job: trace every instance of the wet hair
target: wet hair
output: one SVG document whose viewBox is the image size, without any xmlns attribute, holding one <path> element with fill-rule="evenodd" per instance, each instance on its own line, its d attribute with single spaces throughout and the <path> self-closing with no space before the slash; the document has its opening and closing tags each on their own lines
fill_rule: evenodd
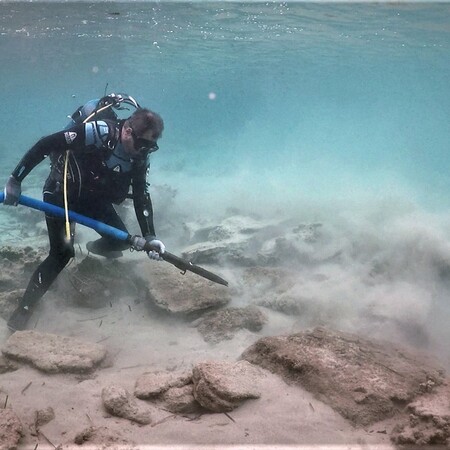
<svg viewBox="0 0 450 450">
<path fill-rule="evenodd" d="M 138 136 L 142 136 L 147 130 L 152 130 L 155 140 L 160 138 L 164 129 L 164 124 L 163 120 L 159 114 L 148 109 L 144 108 L 139 108 L 127 119 L 125 124 L 131 127 Z"/>
</svg>

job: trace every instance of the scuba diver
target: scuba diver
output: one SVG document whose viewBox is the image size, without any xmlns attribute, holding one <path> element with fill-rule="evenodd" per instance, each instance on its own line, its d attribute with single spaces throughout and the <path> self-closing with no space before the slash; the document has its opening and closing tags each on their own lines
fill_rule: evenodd
<svg viewBox="0 0 450 450">
<path fill-rule="evenodd" d="M 159 114 L 140 106 L 132 97 L 124 94 L 110 94 L 100 99 L 92 101 L 81 107 L 73 114 L 71 123 L 63 130 L 40 139 L 23 157 L 9 178 L 4 189 L 4 205 L 17 205 L 21 192 L 21 183 L 33 168 L 49 156 L 51 161 L 50 172 L 43 189 L 43 201 L 71 210 L 127 232 L 126 226 L 115 210 L 113 204 L 120 204 L 127 198 L 133 199 L 136 216 L 143 237 L 155 250 L 147 253 L 151 259 L 160 260 L 166 246 L 156 236 L 153 220 L 153 209 L 146 178 L 149 167 L 148 156 L 158 149 L 157 141 L 162 135 L 164 124 Z M 75 223 L 46 214 L 46 221 L 50 244 L 49 254 L 33 274 L 23 297 L 7 323 L 8 327 L 12 332 L 25 329 L 34 307 L 47 291 L 53 282 L 74 255 Z M 99 239 L 87 243 L 86 247 L 91 253 L 109 258 L 122 257 L 122 250 L 129 248 L 129 244 L 102 234 Z M 136 110 L 126 119 L 120 121 L 113 109 L 125 109 L 124 104 L 133 106 Z"/>
</svg>

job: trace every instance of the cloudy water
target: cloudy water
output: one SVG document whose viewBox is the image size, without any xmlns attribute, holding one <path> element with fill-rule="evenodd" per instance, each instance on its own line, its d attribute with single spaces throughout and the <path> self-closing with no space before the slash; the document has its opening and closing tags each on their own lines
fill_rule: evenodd
<svg viewBox="0 0 450 450">
<path fill-rule="evenodd" d="M 411 323 L 414 329 L 432 325 L 434 341 L 446 336 L 448 289 L 450 182 L 450 86 L 450 3 L 307 3 L 273 2 L 251 3 L 228 2 L 62 3 L 1 3 L 0 8 L 0 76 L 2 87 L 0 173 L 3 183 L 24 152 L 40 137 L 65 127 L 68 115 L 86 101 L 110 92 L 126 92 L 163 116 L 166 127 L 159 151 L 152 156 L 150 178 L 158 228 L 168 240 L 174 231 L 166 226 L 168 219 L 218 221 L 231 210 L 266 219 L 322 224 L 323 239 L 303 250 L 316 265 L 304 268 L 303 291 L 332 317 L 337 301 L 345 303 L 353 321 L 361 306 L 374 305 L 378 316 L 391 314 L 402 323 Z M 23 182 L 23 193 L 37 195 L 47 171 L 46 161 Z M 334 263 L 321 264 L 318 255 L 341 255 Z M 0 219 L 6 225 L 9 215 L 3 208 Z"/>
</svg>

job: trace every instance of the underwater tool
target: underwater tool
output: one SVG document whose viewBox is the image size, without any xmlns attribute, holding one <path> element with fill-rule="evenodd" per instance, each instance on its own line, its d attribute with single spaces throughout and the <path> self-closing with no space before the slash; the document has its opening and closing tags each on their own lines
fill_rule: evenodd
<svg viewBox="0 0 450 450">
<path fill-rule="evenodd" d="M 129 243 L 131 248 L 135 246 L 148 252 L 154 250 L 145 239 L 139 236 L 132 236 L 124 231 L 77 213 L 69 210 L 68 213 L 69 218 L 75 222 L 88 227 L 100 233 Z M 159 256 L 169 263 L 181 270 L 183 275 L 188 271 L 192 272 L 209 280 L 228 287 L 228 282 L 217 275 L 205 269 L 166 251 Z M 38 200 L 27 196 L 21 195 L 18 202 L 22 205 L 45 212 L 58 217 L 64 218 L 66 213 L 64 209 L 55 205 Z M 4 193 L 0 192 L 0 203 L 4 202 Z"/>
</svg>

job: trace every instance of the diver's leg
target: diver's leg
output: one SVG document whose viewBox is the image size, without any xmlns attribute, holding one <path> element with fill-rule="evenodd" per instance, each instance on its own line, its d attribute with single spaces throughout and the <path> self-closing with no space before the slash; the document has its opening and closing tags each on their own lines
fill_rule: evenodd
<svg viewBox="0 0 450 450">
<path fill-rule="evenodd" d="M 37 303 L 47 291 L 58 275 L 74 255 L 73 242 L 73 231 L 70 242 L 66 242 L 65 235 L 64 220 L 46 216 L 47 227 L 50 243 L 50 251 L 48 256 L 38 267 L 32 276 L 30 280 L 24 295 L 8 322 L 8 327 L 11 331 L 24 330 L 34 308 Z"/>
<path fill-rule="evenodd" d="M 86 247 L 89 252 L 109 258 L 116 258 L 122 256 L 122 250 L 129 249 L 129 244 L 125 241 L 120 240 L 104 234 L 100 233 L 101 238 L 87 243 Z M 96 220 L 126 232 L 128 232 L 124 223 L 114 208 L 112 204 L 102 204 L 101 207 L 97 207 L 94 212 L 91 207 L 85 213 Z"/>
</svg>

